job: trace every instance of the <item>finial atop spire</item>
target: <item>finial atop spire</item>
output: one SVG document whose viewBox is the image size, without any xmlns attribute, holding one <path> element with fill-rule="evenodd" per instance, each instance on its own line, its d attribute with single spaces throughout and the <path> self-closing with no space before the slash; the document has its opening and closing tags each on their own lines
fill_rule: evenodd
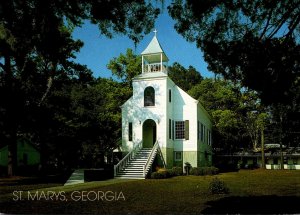
<svg viewBox="0 0 300 215">
<path fill-rule="evenodd" d="M 155 33 L 155 38 L 157 34 L 157 32 L 156 28 L 153 32 Z"/>
</svg>

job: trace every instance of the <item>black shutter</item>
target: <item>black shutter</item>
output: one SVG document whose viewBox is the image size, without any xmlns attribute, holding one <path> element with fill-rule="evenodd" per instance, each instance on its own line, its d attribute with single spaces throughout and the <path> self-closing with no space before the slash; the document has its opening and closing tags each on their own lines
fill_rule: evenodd
<svg viewBox="0 0 300 215">
<path fill-rule="evenodd" d="M 185 130 L 184 137 L 185 135 L 185 140 L 189 140 L 189 120 L 185 120 L 184 126 Z"/>
<path fill-rule="evenodd" d="M 174 130 L 174 121 L 172 119 L 172 140 L 174 140 L 175 133 Z"/>
<path fill-rule="evenodd" d="M 132 129 L 132 122 L 129 122 L 129 133 L 128 131 L 129 138 L 128 136 L 129 141 L 132 141 L 132 132 L 133 134 Z"/>
<path fill-rule="evenodd" d="M 197 140 L 201 139 L 200 138 L 199 132 L 200 134 L 199 130 L 199 126 L 200 128 L 199 124 L 200 124 L 198 120 L 197 123 Z"/>
<path fill-rule="evenodd" d="M 170 118 L 169 121 L 169 139 L 173 138 L 172 137 L 172 132 L 171 127 L 172 129 L 172 122 Z"/>
</svg>

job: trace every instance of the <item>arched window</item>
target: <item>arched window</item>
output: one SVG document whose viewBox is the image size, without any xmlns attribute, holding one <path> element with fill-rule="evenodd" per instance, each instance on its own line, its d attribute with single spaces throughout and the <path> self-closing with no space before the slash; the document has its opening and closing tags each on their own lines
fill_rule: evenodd
<svg viewBox="0 0 300 215">
<path fill-rule="evenodd" d="M 155 91 L 153 87 L 147 87 L 144 92 L 144 106 L 155 106 Z"/>
</svg>

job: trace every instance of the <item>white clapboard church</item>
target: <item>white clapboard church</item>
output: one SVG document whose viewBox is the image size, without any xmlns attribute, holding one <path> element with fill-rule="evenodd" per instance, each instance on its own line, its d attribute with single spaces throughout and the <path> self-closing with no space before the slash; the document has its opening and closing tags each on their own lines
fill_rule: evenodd
<svg viewBox="0 0 300 215">
<path fill-rule="evenodd" d="M 191 97 L 174 83 L 168 76 L 168 70 L 167 66 L 168 58 L 162 48 L 158 40 L 155 31 L 155 35 L 145 50 L 141 53 L 142 57 L 141 74 L 134 77 L 132 81 L 133 91 L 132 97 L 125 102 L 121 107 L 122 111 L 122 150 L 124 157 L 115 167 L 115 176 L 120 177 L 145 178 L 147 174 L 157 167 L 162 167 L 171 168 L 174 166 L 184 167 L 186 161 L 194 167 L 210 166 L 212 163 L 212 151 L 211 147 L 212 141 L 211 133 L 212 125 L 211 118 L 207 112 L 199 102 Z"/>
</svg>

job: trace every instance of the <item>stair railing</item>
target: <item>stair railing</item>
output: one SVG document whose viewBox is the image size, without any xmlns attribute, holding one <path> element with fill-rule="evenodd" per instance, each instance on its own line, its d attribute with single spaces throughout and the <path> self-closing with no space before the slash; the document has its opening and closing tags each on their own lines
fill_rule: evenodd
<svg viewBox="0 0 300 215">
<path fill-rule="evenodd" d="M 152 165 L 154 158 L 156 155 L 158 150 L 157 150 L 159 146 L 158 142 L 157 140 L 153 147 L 149 156 L 148 157 L 146 164 L 144 165 L 143 174 L 144 178 L 145 178 L 151 165 Z"/>
<path fill-rule="evenodd" d="M 142 148 L 142 141 L 141 141 L 137 143 L 134 143 L 133 147 L 125 157 L 120 161 L 119 162 L 118 164 L 114 165 L 114 176 L 117 176 L 117 173 L 121 171 L 126 165 L 135 155 L 137 152 L 138 151 Z"/>
<path fill-rule="evenodd" d="M 160 157 L 163 164 L 163 167 L 166 168 L 166 162 L 165 161 L 160 147 L 158 143 L 157 151 L 158 149 L 158 153 Z"/>
</svg>

